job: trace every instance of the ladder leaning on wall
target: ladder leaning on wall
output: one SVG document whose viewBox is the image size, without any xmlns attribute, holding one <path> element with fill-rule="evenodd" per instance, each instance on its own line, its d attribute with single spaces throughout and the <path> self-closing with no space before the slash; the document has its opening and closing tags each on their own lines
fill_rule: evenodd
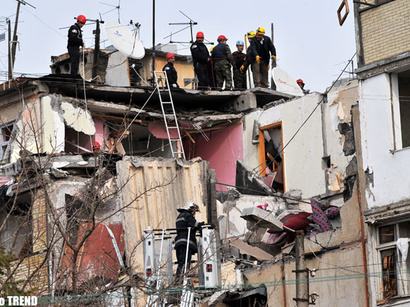
<svg viewBox="0 0 410 307">
<path fill-rule="evenodd" d="M 174 158 L 183 158 L 185 161 L 185 155 L 182 141 L 174 106 L 171 91 L 168 80 L 167 75 L 164 71 L 154 71 L 155 81 L 160 103 L 166 130 L 173 159 Z M 177 133 L 177 137 L 175 137 L 175 132 Z"/>
</svg>

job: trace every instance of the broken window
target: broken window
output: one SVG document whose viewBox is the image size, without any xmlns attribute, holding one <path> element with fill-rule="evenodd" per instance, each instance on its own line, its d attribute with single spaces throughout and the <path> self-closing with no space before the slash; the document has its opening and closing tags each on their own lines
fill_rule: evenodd
<svg viewBox="0 0 410 307">
<path fill-rule="evenodd" d="M 2 202 L 0 209 L 0 223 L 4 226 L 0 235 L 0 245 L 4 246 L 9 251 L 20 258 L 24 258 L 33 253 L 33 243 L 32 220 L 30 203 L 20 203 L 16 201 L 10 200 L 6 202 Z"/>
<path fill-rule="evenodd" d="M 67 224 L 66 228 L 69 238 L 71 244 L 76 244 L 78 240 L 79 231 L 80 225 L 86 221 L 89 215 L 89 209 L 84 205 L 82 201 L 72 195 L 66 194 L 65 196 L 66 204 L 66 208 Z"/>
<path fill-rule="evenodd" d="M 406 221 L 402 222 L 378 227 L 378 243 L 377 248 L 381 273 L 381 279 L 380 286 L 381 290 L 379 303 L 387 302 L 391 298 L 397 296 L 410 295 L 410 275 L 409 271 L 410 267 L 410 257 L 408 257 L 407 253 L 410 236 L 410 221 Z"/>
<path fill-rule="evenodd" d="M 1 139 L 1 147 L 0 151 L 1 157 L 0 155 L 2 161 L 3 160 L 5 156 L 4 156 L 11 137 L 12 131 L 14 126 L 14 122 L 10 123 L 9 123 L 0 127 Z"/>
<path fill-rule="evenodd" d="M 260 128 L 259 141 L 259 153 L 260 177 L 262 177 L 265 183 L 276 191 L 285 192 L 284 182 L 283 163 L 284 165 L 282 147 L 282 127 L 281 123 L 276 123 L 271 125 L 265 126 Z"/>
<path fill-rule="evenodd" d="M 400 149 L 410 147 L 410 121 L 408 120 L 410 117 L 410 71 L 406 71 L 396 74 L 392 74 L 393 103 L 394 121 L 394 131 L 396 138 L 396 149 Z"/>
</svg>

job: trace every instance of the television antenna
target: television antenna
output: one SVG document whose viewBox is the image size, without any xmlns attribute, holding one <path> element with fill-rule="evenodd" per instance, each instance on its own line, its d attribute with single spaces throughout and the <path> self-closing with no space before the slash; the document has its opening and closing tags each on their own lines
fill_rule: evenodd
<svg viewBox="0 0 410 307">
<path fill-rule="evenodd" d="M 113 7 L 114 8 L 102 14 L 103 15 L 104 15 L 117 9 L 118 11 L 118 23 L 122 23 L 120 21 L 120 1 L 122 0 L 119 0 L 117 6 L 114 6 L 114 5 L 102 2 L 99 2 L 102 4 Z"/>
<path fill-rule="evenodd" d="M 190 43 L 192 44 L 194 42 L 193 37 L 193 26 L 198 24 L 194 21 L 188 16 L 180 10 L 178 11 L 190 20 L 188 21 L 190 22 L 173 23 L 169 23 L 169 25 L 185 25 L 187 26 L 165 37 L 164 38 L 164 39 L 170 37 L 171 37 L 170 42 L 171 43 Z M 188 28 L 190 28 L 191 39 L 190 42 L 182 42 L 172 41 L 172 35 L 176 34 L 183 31 L 184 30 Z"/>
<path fill-rule="evenodd" d="M 8 80 L 11 80 L 13 77 L 14 64 L 15 62 L 16 48 L 18 41 L 17 28 L 18 24 L 18 20 L 20 12 L 20 6 L 21 4 L 30 6 L 31 7 L 35 9 L 37 8 L 35 7 L 29 3 L 23 0 L 15 0 L 18 2 L 14 28 L 13 38 L 11 40 L 10 34 L 9 35 L 9 54 L 8 59 L 9 57 L 8 64 Z M 8 23 L 9 33 L 12 33 L 11 32 L 11 28 L 10 30 L 11 25 L 9 21 Z"/>
</svg>

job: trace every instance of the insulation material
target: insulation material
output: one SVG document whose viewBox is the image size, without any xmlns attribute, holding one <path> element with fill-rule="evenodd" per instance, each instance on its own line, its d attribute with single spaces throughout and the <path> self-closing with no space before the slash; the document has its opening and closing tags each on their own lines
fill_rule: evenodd
<svg viewBox="0 0 410 307">
<path fill-rule="evenodd" d="M 72 104 L 63 102 L 61 105 L 61 108 L 64 112 L 63 117 L 67 125 L 71 127 L 78 132 L 82 132 L 87 135 L 93 135 L 97 132 L 91 114 L 86 110 L 79 108 L 74 107 Z"/>
<path fill-rule="evenodd" d="M 175 160 L 163 160 L 144 158 L 125 158 L 117 163 L 118 177 L 118 183 L 121 193 L 121 199 L 123 210 L 126 247 L 127 254 L 126 258 L 134 269 L 139 270 L 143 267 L 143 251 L 141 241 L 145 230 L 151 227 L 155 229 L 170 228 L 175 228 L 176 219 L 178 214 L 177 209 L 187 201 L 192 200 L 200 206 L 200 212 L 194 217 L 199 221 L 207 221 L 207 197 L 206 188 L 208 184 L 208 174 L 209 164 L 199 159 L 182 163 Z"/>
</svg>

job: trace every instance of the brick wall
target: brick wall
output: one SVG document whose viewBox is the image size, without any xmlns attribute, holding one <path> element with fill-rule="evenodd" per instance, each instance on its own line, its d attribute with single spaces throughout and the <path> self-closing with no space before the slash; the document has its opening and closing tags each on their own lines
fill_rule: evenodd
<svg viewBox="0 0 410 307">
<path fill-rule="evenodd" d="M 28 257 L 23 260 L 18 260 L 13 263 L 19 267 L 13 275 L 14 280 L 20 280 L 25 281 L 30 277 L 30 282 L 26 290 L 34 289 L 36 291 L 31 295 L 40 295 L 48 292 L 48 262 L 46 258 L 47 239 L 46 226 L 47 221 L 46 216 L 46 206 L 43 191 L 37 190 L 35 194 L 33 194 L 32 215 L 33 251 L 34 255 Z"/>
<path fill-rule="evenodd" d="M 410 1 L 408 0 L 393 0 L 385 3 L 376 7 L 365 10 L 360 13 L 362 32 L 364 63 L 366 65 L 379 61 L 393 57 L 406 52 L 410 52 Z"/>
</svg>

